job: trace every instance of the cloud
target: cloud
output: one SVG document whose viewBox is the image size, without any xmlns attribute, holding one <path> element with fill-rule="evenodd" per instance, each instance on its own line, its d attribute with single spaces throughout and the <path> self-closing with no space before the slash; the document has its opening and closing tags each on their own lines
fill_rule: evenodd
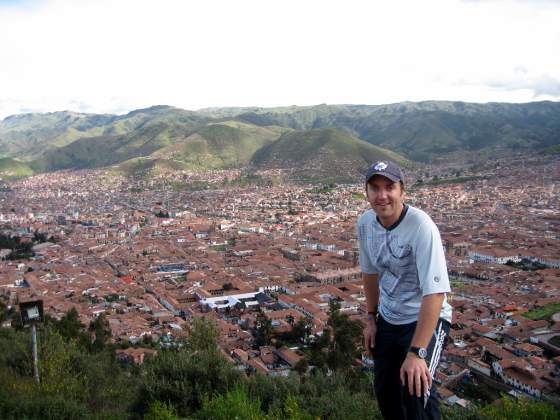
<svg viewBox="0 0 560 420">
<path fill-rule="evenodd" d="M 357 103 L 376 104 L 412 100 L 443 99 L 477 101 L 530 101 L 543 92 L 556 93 L 554 81 L 560 79 L 560 55 L 556 53 L 560 40 L 560 7 L 541 7 L 524 1 L 507 8 L 500 2 L 491 2 L 485 7 L 477 7 L 458 0 L 393 1 L 389 2 L 290 0 L 279 2 L 217 0 L 156 2 L 144 0 L 57 0 L 23 1 L 33 7 L 3 7 L 0 0 L 0 37 L 2 44 L 0 74 L 0 118 L 29 109 L 47 111 L 68 109 L 82 112 L 119 113 L 156 104 L 165 104 L 191 109 L 213 106 L 247 106 L 308 105 L 322 103 Z M 510 90 L 493 82 L 503 80 L 522 81 L 531 79 L 533 88 Z"/>
<path fill-rule="evenodd" d="M 505 90 L 516 90 L 527 89 L 533 91 L 533 97 L 537 98 L 541 96 L 547 96 L 556 97 L 560 96 L 560 78 L 556 78 L 552 76 L 544 74 L 536 77 L 520 78 L 505 80 L 489 80 L 486 84 L 490 87 Z"/>
</svg>

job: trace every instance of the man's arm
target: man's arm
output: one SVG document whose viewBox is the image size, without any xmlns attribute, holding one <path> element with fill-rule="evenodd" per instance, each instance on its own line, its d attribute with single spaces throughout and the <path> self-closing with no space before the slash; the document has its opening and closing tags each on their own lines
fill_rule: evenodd
<svg viewBox="0 0 560 420">
<path fill-rule="evenodd" d="M 366 300 L 366 305 L 368 316 L 364 330 L 364 345 L 369 356 L 371 356 L 371 349 L 375 347 L 375 336 L 377 328 L 376 321 L 376 315 L 378 310 L 379 296 L 379 278 L 377 274 L 367 274 L 362 272 L 362 278 Z"/>
<path fill-rule="evenodd" d="M 410 346 L 427 348 L 433 335 L 438 322 L 445 295 L 445 293 L 437 293 L 426 295 L 422 300 L 418 321 L 412 341 Z M 405 385 L 408 377 L 408 387 L 411 395 L 415 393 L 418 397 L 422 397 L 422 385 L 426 393 L 431 387 L 433 381 L 425 360 L 424 360 L 409 352 L 400 370 L 400 376 L 402 384 Z"/>
<path fill-rule="evenodd" d="M 378 274 L 367 274 L 362 272 L 362 279 L 366 298 L 366 302 L 367 312 L 370 313 L 372 312 L 377 313 L 379 300 L 379 291 Z"/>
</svg>

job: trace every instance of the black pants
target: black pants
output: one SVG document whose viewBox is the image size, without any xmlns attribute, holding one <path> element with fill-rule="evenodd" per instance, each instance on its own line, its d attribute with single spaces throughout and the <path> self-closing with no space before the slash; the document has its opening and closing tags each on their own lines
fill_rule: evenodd
<svg viewBox="0 0 560 420">
<path fill-rule="evenodd" d="M 402 386 L 400 380 L 400 369 L 405 359 L 416 328 L 416 322 L 403 325 L 396 325 L 388 323 L 380 315 L 377 324 L 377 332 L 375 340 L 374 357 L 374 386 L 379 408 L 384 418 L 388 420 L 413 419 L 440 419 L 439 403 L 436 393 L 435 385 L 433 382 L 428 398 L 410 395 L 407 385 Z M 443 349 L 446 344 L 450 326 L 448 322 L 440 319 L 427 349 L 428 355 L 426 362 L 433 379 Z"/>
</svg>

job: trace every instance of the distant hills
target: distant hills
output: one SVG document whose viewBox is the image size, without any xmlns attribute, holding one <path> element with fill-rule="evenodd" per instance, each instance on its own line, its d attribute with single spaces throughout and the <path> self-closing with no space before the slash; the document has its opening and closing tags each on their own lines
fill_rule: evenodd
<svg viewBox="0 0 560 420">
<path fill-rule="evenodd" d="M 411 166 L 411 162 L 400 155 L 333 129 L 314 129 L 287 132 L 274 142 L 259 149 L 253 157 L 252 162 L 258 168 L 283 168 L 292 169 L 299 179 L 325 179 L 330 177 L 337 180 L 356 180 L 367 166 L 372 162 L 379 160 L 392 160 L 406 167 Z"/>
<path fill-rule="evenodd" d="M 550 102 L 537 102 L 525 104 L 514 104 L 500 103 L 478 104 L 460 102 L 429 101 L 417 103 L 407 102 L 388 105 L 371 106 L 365 105 L 322 105 L 311 107 L 295 107 L 264 109 L 257 109 L 237 116 L 239 119 L 259 125 L 273 124 L 296 129 L 333 128 L 352 135 L 372 144 L 378 145 L 403 154 L 410 159 L 420 161 L 436 160 L 443 155 L 456 152 L 498 148 L 504 150 L 515 151 L 532 150 L 560 144 L 560 103 Z"/>
<path fill-rule="evenodd" d="M 307 174 L 317 170 L 317 175 L 340 174 L 340 169 L 353 165 L 364 166 L 380 157 L 397 160 L 407 165 L 412 161 L 428 162 L 468 154 L 497 154 L 521 151 L 555 150 L 560 143 L 560 103 L 542 102 L 523 104 L 490 103 L 480 104 L 458 102 L 428 101 L 417 103 L 408 102 L 386 105 L 322 105 L 306 107 L 257 108 L 208 108 L 194 112 L 167 106 L 158 106 L 137 110 L 121 116 L 84 114 L 65 111 L 43 114 L 27 114 L 11 116 L 0 122 L 0 158 L 4 157 L 0 170 L 25 176 L 35 172 L 69 169 L 92 168 L 116 165 L 127 173 L 139 168 L 160 167 L 199 170 L 240 167 L 248 165 L 259 167 L 308 168 Z"/>
</svg>

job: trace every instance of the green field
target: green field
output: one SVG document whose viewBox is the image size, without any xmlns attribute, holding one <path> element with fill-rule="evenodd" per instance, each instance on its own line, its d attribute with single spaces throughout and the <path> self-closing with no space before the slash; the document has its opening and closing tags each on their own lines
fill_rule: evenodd
<svg viewBox="0 0 560 420">
<path fill-rule="evenodd" d="M 523 316 L 532 320 L 536 320 L 549 319 L 555 313 L 560 311 L 560 302 L 556 303 L 552 303 L 540 308 L 524 313 Z"/>
<path fill-rule="evenodd" d="M 454 290 L 464 289 L 465 287 L 465 283 L 456 281 L 452 281 L 451 284 L 451 289 Z"/>
</svg>

